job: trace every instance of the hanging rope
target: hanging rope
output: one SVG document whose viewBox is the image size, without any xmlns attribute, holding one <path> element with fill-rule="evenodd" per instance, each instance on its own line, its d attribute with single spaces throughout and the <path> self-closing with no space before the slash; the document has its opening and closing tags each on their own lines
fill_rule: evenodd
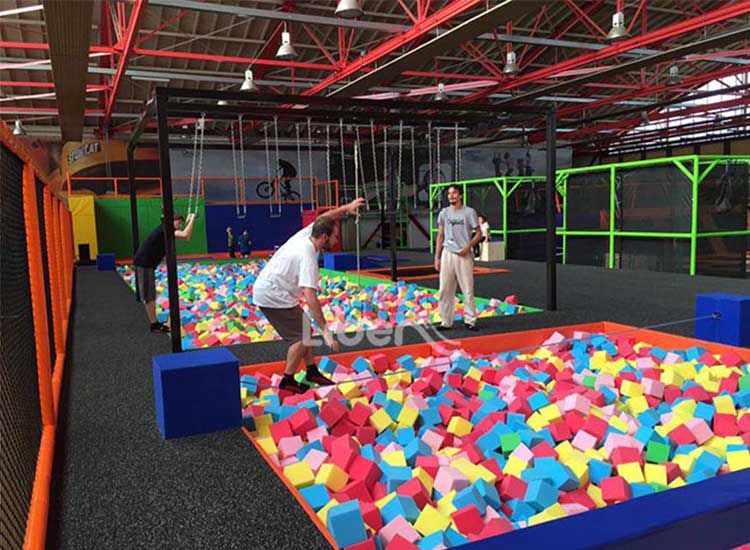
<svg viewBox="0 0 750 550">
<path fill-rule="evenodd" d="M 360 222 L 359 215 L 356 215 L 355 218 L 356 252 L 357 285 L 361 288 L 361 272 L 360 231 Z M 355 199 L 359 197 L 359 168 L 360 164 L 359 153 L 359 136 L 357 131 L 356 141 L 354 149 L 354 173 L 355 195 Z"/>
<path fill-rule="evenodd" d="M 344 134 L 343 119 L 341 118 L 339 119 L 340 149 L 341 160 L 342 178 L 342 188 L 346 191 L 346 182 L 347 178 L 346 173 L 345 159 L 344 138 Z"/>
<path fill-rule="evenodd" d="M 270 160 L 270 152 L 268 130 L 268 125 L 264 123 L 263 127 L 265 150 L 265 154 L 266 168 L 268 183 L 271 187 L 271 191 L 269 195 L 269 214 L 273 216 L 272 200 L 273 190 L 273 176 L 271 171 Z"/>
<path fill-rule="evenodd" d="M 437 169 L 436 178 L 438 183 L 442 183 L 441 172 L 441 154 L 440 129 L 439 125 L 436 129 L 436 159 Z"/>
<path fill-rule="evenodd" d="M 311 118 L 307 116 L 307 128 L 308 150 L 308 156 L 310 191 L 310 200 L 312 203 L 314 196 L 314 184 L 315 180 L 313 172 L 312 140 L 311 122 Z"/>
<path fill-rule="evenodd" d="M 243 119 L 243 114 L 238 114 L 239 144 L 240 153 L 239 157 L 241 180 L 240 178 L 239 197 L 241 206 L 238 210 L 238 218 L 243 219 L 247 216 L 247 204 L 245 187 L 246 183 L 245 160 L 243 125 L 242 121 Z"/>
<path fill-rule="evenodd" d="M 427 139 L 428 141 L 428 185 L 435 181 L 434 175 L 433 158 L 432 133 L 432 121 L 428 121 Z"/>
<path fill-rule="evenodd" d="M 282 200 L 279 185 L 280 187 L 280 179 L 277 172 L 272 183 L 273 183 L 271 199 L 272 200 L 275 193 L 277 200 L 278 212 L 272 217 L 280 217 L 282 208 L 281 202 Z M 273 123 L 275 146 L 275 152 L 277 171 L 279 166 L 280 156 L 278 132 L 278 116 L 273 116 Z"/>
<path fill-rule="evenodd" d="M 372 144 L 372 159 L 374 175 L 375 190 L 378 208 L 378 212 L 382 210 L 382 204 L 379 185 L 377 156 L 375 135 L 374 120 L 370 118 L 371 146 Z"/>
<path fill-rule="evenodd" d="M 193 152 L 190 181 L 188 195 L 187 214 L 193 213 L 197 213 L 197 195 L 200 191 L 200 182 L 202 177 L 203 163 L 203 149 L 205 122 L 205 113 L 202 113 L 200 118 L 196 121 L 193 145 Z"/>
<path fill-rule="evenodd" d="M 459 166 L 459 128 L 458 123 L 455 123 L 454 130 L 455 135 L 454 144 L 454 181 L 460 181 Z"/>
<path fill-rule="evenodd" d="M 295 123 L 296 149 L 297 157 L 298 177 L 298 181 L 300 181 L 299 176 L 302 172 L 301 163 L 302 165 L 301 154 L 301 150 L 300 133 L 299 124 Z M 302 186 L 300 182 L 300 197 L 299 208 L 301 214 L 303 210 L 302 191 Z"/>
<path fill-rule="evenodd" d="M 326 198 L 327 196 L 327 191 L 331 185 L 331 174 L 330 151 L 330 131 L 329 126 L 327 123 L 325 127 L 326 137 L 326 183 Z M 329 201 L 326 200 L 326 206 L 330 206 Z"/>
<path fill-rule="evenodd" d="M 386 209 L 390 208 L 389 207 L 388 193 L 389 181 L 388 158 L 388 150 L 387 146 L 388 136 L 388 131 L 387 127 L 383 127 L 383 152 L 384 160 L 383 165 L 384 199 L 384 204 Z"/>
<path fill-rule="evenodd" d="M 230 138 L 232 162 L 235 203 L 236 217 L 239 218 L 240 214 L 239 208 L 240 203 L 238 179 L 237 156 L 235 142 L 235 122 L 230 122 Z"/>
<path fill-rule="evenodd" d="M 401 119 L 399 122 L 398 147 L 398 160 L 397 164 L 396 185 L 397 185 L 396 192 L 396 207 L 400 208 L 401 193 L 402 181 L 402 163 L 403 141 L 403 122 Z"/>
<path fill-rule="evenodd" d="M 358 125 L 355 125 L 355 142 L 356 150 L 359 156 L 359 176 L 364 187 L 366 179 L 364 172 L 364 163 L 361 162 L 362 157 L 361 146 L 360 134 Z M 365 191 L 364 195 L 365 201 L 365 208 L 368 212 L 370 210 L 369 201 L 366 190 Z M 358 190 L 355 194 L 355 199 L 360 197 Z"/>
<path fill-rule="evenodd" d="M 415 130 L 413 126 L 411 128 L 411 150 L 412 172 L 413 198 L 414 208 L 416 209 L 418 205 L 418 199 L 417 173 L 416 158 L 415 135 Z"/>
</svg>

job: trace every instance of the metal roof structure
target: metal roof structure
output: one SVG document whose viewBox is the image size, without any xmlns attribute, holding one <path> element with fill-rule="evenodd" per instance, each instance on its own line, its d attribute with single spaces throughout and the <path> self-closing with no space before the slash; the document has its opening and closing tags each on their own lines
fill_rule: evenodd
<svg viewBox="0 0 750 550">
<path fill-rule="evenodd" d="M 335 17 L 337 0 L 125 0 L 2 0 L 0 9 L 0 116 L 10 123 L 19 118 L 30 133 L 72 140 L 105 132 L 114 138 L 126 139 L 154 88 L 161 85 L 208 90 L 240 90 L 246 69 L 252 68 L 255 83 L 262 92 L 420 100 L 432 100 L 441 83 L 450 102 L 539 105 L 540 109 L 558 108 L 558 135 L 583 152 L 614 146 L 649 117 L 663 117 L 663 102 L 674 101 L 668 114 L 690 109 L 722 115 L 717 103 L 690 104 L 691 93 L 714 81 L 737 76 L 746 84 L 750 67 L 750 0 L 363 0 L 363 15 L 357 20 Z M 747 132 L 748 91 L 739 90 L 731 97 L 732 121 L 738 133 Z M 622 11 L 629 37 L 612 43 L 606 38 L 616 11 Z M 293 59 L 276 58 L 283 31 L 288 31 L 297 56 Z M 508 75 L 504 70 L 509 50 L 517 56 L 518 73 Z M 490 128 L 482 138 L 514 137 L 514 131 Z M 685 131 L 679 124 L 667 125 L 662 135 Z M 529 131 L 531 143 L 544 137 Z M 90 21 L 79 11 L 90 7 Z"/>
</svg>

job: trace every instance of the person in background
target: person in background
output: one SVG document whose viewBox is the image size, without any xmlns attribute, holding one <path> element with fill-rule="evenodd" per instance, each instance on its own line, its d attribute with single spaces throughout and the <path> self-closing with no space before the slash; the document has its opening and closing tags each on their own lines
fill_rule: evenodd
<svg viewBox="0 0 750 550">
<path fill-rule="evenodd" d="M 490 228 L 489 224 L 485 215 L 479 213 L 478 218 L 479 226 L 481 233 L 481 238 L 474 248 L 475 260 L 479 260 L 481 253 L 481 243 L 490 241 Z"/>
<path fill-rule="evenodd" d="M 294 376 L 302 360 L 307 367 L 306 380 L 319 385 L 331 385 L 331 381 L 321 374 L 315 362 L 311 339 L 311 325 L 308 317 L 300 306 L 300 298 L 304 297 L 312 317 L 316 323 L 326 344 L 335 352 L 339 350 L 339 343 L 328 328 L 318 297 L 319 284 L 318 251 L 334 248 L 339 238 L 339 227 L 336 221 L 346 215 L 356 215 L 365 202 L 363 198 L 359 198 L 346 205 L 324 213 L 311 224 L 299 231 L 275 252 L 256 279 L 253 289 L 253 303 L 257 305 L 288 346 L 284 375 L 279 388 L 298 394 L 308 391 L 309 385 L 295 381 Z"/>
<path fill-rule="evenodd" d="M 246 228 L 242 233 L 237 239 L 239 247 L 241 257 L 245 258 L 249 257 L 252 243 L 250 239 L 248 230 Z"/>
<path fill-rule="evenodd" d="M 228 253 L 230 258 L 235 258 L 235 238 L 231 227 L 226 227 L 227 239 L 227 245 Z"/>
<path fill-rule="evenodd" d="M 157 321 L 155 306 L 156 291 L 155 280 L 155 270 L 164 257 L 166 248 L 163 225 L 158 225 L 146 238 L 140 245 L 134 257 L 136 282 L 140 298 L 144 305 L 150 324 L 150 332 L 155 333 L 169 333 L 169 327 Z M 184 230 L 181 228 L 186 219 L 181 215 L 175 215 L 174 220 L 174 237 L 179 240 L 190 241 L 196 214 L 190 213 L 187 217 L 187 223 Z"/>
<path fill-rule="evenodd" d="M 458 282 L 464 297 L 464 323 L 467 330 L 476 331 L 476 310 L 474 302 L 474 279 L 473 268 L 474 264 L 473 249 L 482 237 L 475 209 L 462 204 L 462 188 L 458 185 L 453 184 L 448 187 L 448 199 L 450 206 L 442 209 L 438 217 L 439 230 L 437 240 L 434 268 L 440 273 L 440 280 L 438 296 L 441 325 L 437 330 L 449 330 L 453 327 L 454 318 L 456 283 Z"/>
</svg>

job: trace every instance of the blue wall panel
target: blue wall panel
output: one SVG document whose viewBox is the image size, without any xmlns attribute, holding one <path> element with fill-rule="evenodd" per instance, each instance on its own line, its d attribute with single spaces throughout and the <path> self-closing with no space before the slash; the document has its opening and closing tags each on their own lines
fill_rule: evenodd
<svg viewBox="0 0 750 550">
<path fill-rule="evenodd" d="M 237 237 L 244 229 L 248 229 L 252 243 L 251 250 L 272 250 L 276 246 L 282 245 L 285 241 L 302 227 L 302 221 L 299 205 L 282 205 L 280 217 L 271 217 L 268 205 L 247 205 L 247 216 L 243 219 L 237 219 L 235 204 L 206 204 L 206 227 L 208 252 L 226 252 L 226 228 L 231 227 Z M 306 210 L 312 205 L 305 205 Z"/>
</svg>

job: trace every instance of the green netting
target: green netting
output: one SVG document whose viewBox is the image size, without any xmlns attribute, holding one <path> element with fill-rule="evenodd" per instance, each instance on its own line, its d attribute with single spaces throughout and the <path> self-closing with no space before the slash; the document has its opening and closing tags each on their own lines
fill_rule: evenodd
<svg viewBox="0 0 750 550">
<path fill-rule="evenodd" d="M 130 204 L 128 198 L 99 198 L 95 200 L 98 247 L 100 253 L 114 253 L 118 259 L 132 257 L 132 239 L 130 217 Z M 207 254 L 206 224 L 205 205 L 203 198 L 198 198 L 198 217 L 194 226 L 192 238 L 189 242 L 177 241 L 177 254 Z M 138 198 L 138 220 L 139 236 L 142 241 L 151 231 L 161 223 L 161 198 Z M 175 212 L 184 214 L 187 210 L 187 198 L 174 198 Z"/>
</svg>

